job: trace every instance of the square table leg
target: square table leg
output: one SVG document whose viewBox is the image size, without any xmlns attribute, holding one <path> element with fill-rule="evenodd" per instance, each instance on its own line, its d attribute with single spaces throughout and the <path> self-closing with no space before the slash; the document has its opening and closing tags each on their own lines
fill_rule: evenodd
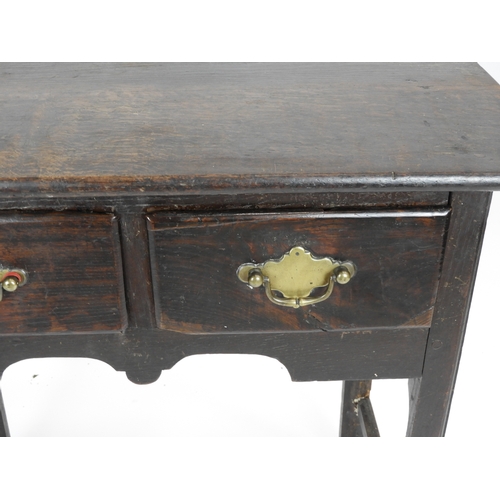
<svg viewBox="0 0 500 500">
<path fill-rule="evenodd" d="M 475 279 L 491 198 L 491 192 L 456 192 L 451 195 L 451 215 L 446 239 L 443 263 L 433 318 L 429 334 L 423 368 L 422 376 L 409 381 L 410 389 L 410 407 L 407 436 L 444 436 L 445 432 L 462 348 Z"/>
</svg>

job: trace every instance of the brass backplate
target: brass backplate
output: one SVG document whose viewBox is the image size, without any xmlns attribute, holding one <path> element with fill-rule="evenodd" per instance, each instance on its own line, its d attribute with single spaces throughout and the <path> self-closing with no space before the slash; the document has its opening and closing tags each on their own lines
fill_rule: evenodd
<svg viewBox="0 0 500 500">
<path fill-rule="evenodd" d="M 268 279 L 271 289 L 279 292 L 286 298 L 307 298 L 315 288 L 328 286 L 333 272 L 341 263 L 329 257 L 318 258 L 302 247 L 298 246 L 293 248 L 278 259 L 271 259 L 261 264 L 243 264 L 238 270 L 239 279 L 248 284 L 249 273 L 258 268 L 263 276 Z"/>
</svg>

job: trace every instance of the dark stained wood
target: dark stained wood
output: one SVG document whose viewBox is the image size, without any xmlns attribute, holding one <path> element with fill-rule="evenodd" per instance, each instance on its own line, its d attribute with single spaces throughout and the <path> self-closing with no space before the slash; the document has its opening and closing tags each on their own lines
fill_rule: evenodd
<svg viewBox="0 0 500 500">
<path fill-rule="evenodd" d="M 392 193 L 429 190 L 435 192 L 482 190 L 494 191 L 500 189 L 500 181 L 496 171 L 485 175 L 466 174 L 433 174 L 417 176 L 408 174 L 404 176 L 396 177 L 391 174 L 368 175 L 358 176 L 354 174 L 318 174 L 313 177 L 299 174 L 283 175 L 254 175 L 244 173 L 232 175 L 188 175 L 147 177 L 133 176 L 67 177 L 54 180 L 43 178 L 20 179 L 15 181 L 0 181 L 0 188 L 4 201 L 8 203 L 21 195 L 27 198 L 48 198 L 61 197 L 78 199 L 82 196 L 93 198 L 107 197 L 111 194 L 116 197 L 135 197 L 138 192 L 146 196 L 159 196 L 163 193 L 170 193 L 176 196 L 227 196 L 250 195 L 257 193 L 272 196 L 278 194 L 301 195 L 336 191 L 342 193 L 352 193 L 383 192 Z"/>
<path fill-rule="evenodd" d="M 0 335 L 57 332 L 112 332 L 123 331 L 127 325 L 123 292 L 121 254 L 117 225 L 114 215 L 67 213 L 28 214 L 24 213 L 4 214 L 0 215 L 0 264 L 4 267 L 16 267 L 28 271 L 28 283 L 12 293 L 4 292 L 0 307 Z"/>
<path fill-rule="evenodd" d="M 363 437 L 363 434 L 360 421 L 358 417 L 356 402 L 362 398 L 369 397 L 371 386 L 371 380 L 357 381 L 350 381 L 348 380 L 343 382 L 342 393 L 342 400 L 340 416 L 339 437 Z"/>
<path fill-rule="evenodd" d="M 5 407 L 3 400 L 2 394 L 0 389 L 0 437 L 9 437 L 10 433 L 7 418 Z M 0 378 L 1 380 L 1 375 Z"/>
<path fill-rule="evenodd" d="M 442 275 L 440 279 L 434 317 L 431 326 L 422 377 L 410 381 L 410 409 L 407 436 L 444 436 L 453 393 L 475 279 L 491 197 L 491 193 L 476 192 L 478 193 L 455 193 L 452 197 L 452 214 L 448 231 Z"/>
<path fill-rule="evenodd" d="M 150 383 L 186 356 L 215 353 L 242 353 L 269 356 L 283 363 L 293 381 L 344 380 L 342 435 L 378 434 L 369 398 L 370 381 L 379 378 L 410 378 L 410 415 L 407 435 L 444 435 L 491 193 L 472 191 L 500 189 L 500 87 L 475 63 L 317 64 L 0 64 L 0 265 L 26 268 L 30 282 L 0 302 L 0 375 L 10 364 L 31 357 L 89 357 L 104 361 L 136 383 Z M 237 279 L 236 270 L 241 263 L 279 257 L 295 245 L 303 245 L 317 255 L 355 261 L 359 272 L 347 286 L 337 286 L 328 301 L 295 310 L 272 305 L 262 290 L 251 290 Z M 2 401 L 0 434 L 9 434 Z"/>
<path fill-rule="evenodd" d="M 140 213 L 141 209 L 149 214 L 160 211 L 221 211 L 290 210 L 314 210 L 387 208 L 398 209 L 449 206 L 449 192 L 425 192 L 343 193 L 335 192 L 313 193 L 252 193 L 231 195 L 219 194 L 195 196 L 191 195 L 181 196 L 158 195 L 148 196 L 131 193 L 127 196 L 116 196 L 48 197 L 28 197 L 0 198 L 0 209 L 30 211 L 38 210 L 63 211 L 67 210 L 103 213 L 121 212 L 126 213 Z"/>
<path fill-rule="evenodd" d="M 342 191 L 367 191 L 494 189 L 500 188 L 500 144 L 496 139 L 500 124 L 500 86 L 476 63 L 394 63 L 390 64 L 298 63 L 112 64 L 40 64 L 20 63 L 0 65 L 0 190 L 4 196 L 72 193 L 92 195 L 134 192 L 153 193 L 270 192 Z"/>
<path fill-rule="evenodd" d="M 148 212 L 163 210 L 177 211 L 182 210 L 234 211 L 253 210 L 321 209 L 325 210 L 337 208 L 364 208 L 409 208 L 447 206 L 449 202 L 449 193 L 445 192 L 379 192 L 347 193 L 328 191 L 323 193 L 318 192 L 308 193 L 274 193 L 270 194 L 254 192 L 250 193 L 242 193 L 235 196 L 191 196 L 163 198 L 159 200 L 151 200 L 148 207 Z"/>
<path fill-rule="evenodd" d="M 359 419 L 363 437 L 380 437 L 378 427 L 373 409 L 370 398 L 368 397 L 361 399 L 358 403 L 358 417 Z"/>
<path fill-rule="evenodd" d="M 428 328 L 410 328 L 391 330 L 384 329 L 338 332 L 290 332 L 275 334 L 245 335 L 237 334 L 205 335 L 186 335 L 174 332 L 151 330 L 129 329 L 126 334 L 40 335 L 0 336 L 0 374 L 10 365 L 22 359 L 42 357 L 88 357 L 104 361 L 117 370 L 126 371 L 130 379 L 137 383 L 151 383 L 159 377 L 161 370 L 169 369 L 186 356 L 211 353 L 234 354 L 240 353 L 262 355 L 277 359 L 286 367 L 293 381 L 338 380 L 348 379 L 405 378 L 416 377 L 421 374 L 428 332 Z"/>
<path fill-rule="evenodd" d="M 340 426 L 340 437 L 378 437 L 379 433 L 378 428 L 370 399 L 370 395 L 372 380 L 347 380 L 343 382 L 342 399 Z"/>
<path fill-rule="evenodd" d="M 148 244 L 148 238 L 145 219 L 140 209 L 129 213 L 125 212 L 120 215 L 120 227 L 124 264 L 127 270 L 125 277 L 127 304 L 130 328 L 139 328 L 150 329 L 155 326 L 153 299 Z"/>
<path fill-rule="evenodd" d="M 364 211 L 338 210 L 304 211 L 300 210 L 292 211 L 274 211 L 268 210 L 264 211 L 250 210 L 243 212 L 227 210 L 223 212 L 215 213 L 207 211 L 201 213 L 197 212 L 160 211 L 148 215 L 148 230 L 153 231 L 170 231 L 187 228 L 196 228 L 244 223 L 262 223 L 269 221 L 289 222 L 294 221 L 321 221 L 339 219 L 378 219 L 387 218 L 391 219 L 408 218 L 446 217 L 451 209 L 436 208 L 409 210 L 394 209 L 390 210 L 369 210 L 367 206 Z"/>
<path fill-rule="evenodd" d="M 440 264 L 447 210 L 428 211 L 364 212 L 191 214 L 157 213 L 148 217 L 151 234 L 151 253 L 158 327 L 188 333 L 210 333 L 336 330 L 430 326 Z M 253 290 L 238 279 L 236 272 L 240 264 L 278 258 L 298 244 L 320 257 L 329 256 L 339 260 L 352 260 L 359 269 L 356 275 L 346 286 L 337 285 L 328 300 L 311 306 L 295 309 L 271 304 L 262 288 Z"/>
</svg>

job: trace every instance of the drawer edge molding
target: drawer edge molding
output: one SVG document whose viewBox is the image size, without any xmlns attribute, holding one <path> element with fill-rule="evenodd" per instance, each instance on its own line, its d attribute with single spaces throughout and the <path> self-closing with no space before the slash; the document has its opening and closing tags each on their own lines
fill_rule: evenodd
<svg viewBox="0 0 500 500">
<path fill-rule="evenodd" d="M 450 208 L 441 208 L 418 210 L 376 210 L 350 211 L 298 212 L 238 212 L 234 213 L 200 212 L 174 212 L 162 211 L 147 215 L 148 231 L 156 231 L 173 230 L 193 226 L 202 226 L 206 227 L 245 222 L 255 222 L 278 217 L 282 220 L 298 220 L 305 219 L 309 220 L 336 219 L 355 219 L 388 218 L 443 217 L 450 213 Z"/>
</svg>

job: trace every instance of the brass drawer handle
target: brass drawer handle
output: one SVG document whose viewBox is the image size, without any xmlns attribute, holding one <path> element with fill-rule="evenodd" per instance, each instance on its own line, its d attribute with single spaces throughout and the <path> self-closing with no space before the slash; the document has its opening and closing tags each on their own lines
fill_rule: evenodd
<svg viewBox="0 0 500 500">
<path fill-rule="evenodd" d="M 0 267 L 0 281 L 1 285 L 0 290 L 0 302 L 3 297 L 3 290 L 10 292 L 14 292 L 19 286 L 23 286 L 27 280 L 27 273 L 23 270 L 19 269 L 3 268 Z"/>
<path fill-rule="evenodd" d="M 288 251 L 280 259 L 271 259 L 263 263 L 257 264 L 249 263 L 240 265 L 236 273 L 240 280 L 253 288 L 257 288 L 263 285 L 267 296 L 274 304 L 296 308 L 317 303 L 325 300 L 331 295 L 335 282 L 346 285 L 356 273 L 356 266 L 350 261 L 340 262 L 329 257 L 318 258 L 302 247 L 298 246 Z M 314 288 L 328 287 L 322 296 L 316 297 L 309 297 Z"/>
</svg>

